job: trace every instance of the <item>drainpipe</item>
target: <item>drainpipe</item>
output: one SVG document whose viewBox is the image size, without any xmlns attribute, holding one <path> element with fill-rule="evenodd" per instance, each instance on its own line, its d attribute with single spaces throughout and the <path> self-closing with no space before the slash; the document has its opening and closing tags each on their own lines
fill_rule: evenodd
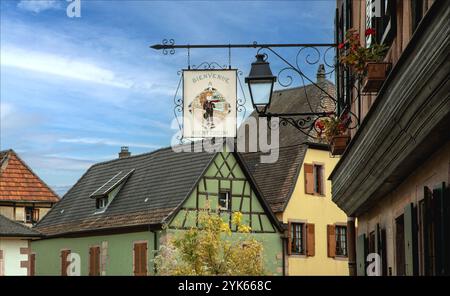
<svg viewBox="0 0 450 296">
<path fill-rule="evenodd" d="M 356 266 L 356 240 L 355 221 L 355 217 L 348 217 L 347 222 L 347 231 L 348 251 L 348 255 L 349 275 L 351 276 L 355 276 L 357 275 Z"/>
<path fill-rule="evenodd" d="M 286 237 L 282 237 L 282 246 L 283 250 L 282 251 L 282 275 L 285 276 L 286 276 L 286 256 L 285 251 L 287 248 L 286 240 L 287 241 Z"/>
</svg>

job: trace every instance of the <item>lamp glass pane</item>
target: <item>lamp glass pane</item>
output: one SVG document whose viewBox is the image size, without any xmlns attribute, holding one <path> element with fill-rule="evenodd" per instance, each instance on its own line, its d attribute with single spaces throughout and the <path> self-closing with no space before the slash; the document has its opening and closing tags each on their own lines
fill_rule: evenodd
<svg viewBox="0 0 450 296">
<path fill-rule="evenodd" d="M 252 81 L 248 84 L 250 85 L 252 98 L 254 105 L 265 105 L 269 104 L 270 96 L 271 96 L 272 84 L 273 82 L 269 80 L 265 80 L 263 81 Z"/>
</svg>

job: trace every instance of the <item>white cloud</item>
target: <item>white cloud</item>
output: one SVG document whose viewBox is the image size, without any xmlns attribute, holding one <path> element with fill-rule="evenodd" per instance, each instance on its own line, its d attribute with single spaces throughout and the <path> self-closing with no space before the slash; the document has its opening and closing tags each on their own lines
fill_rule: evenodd
<svg viewBox="0 0 450 296">
<path fill-rule="evenodd" d="M 18 8 L 35 13 L 39 13 L 43 11 L 54 9 L 60 9 L 61 7 L 61 1 L 53 0 L 21 0 L 17 5 Z"/>
<path fill-rule="evenodd" d="M 108 69 L 103 68 L 93 63 L 78 61 L 59 55 L 33 51 L 27 51 L 23 49 L 15 47 L 6 47 L 2 49 L 2 57 L 1 62 L 2 66 L 9 66 L 27 70 L 40 72 L 48 74 L 56 75 L 71 79 L 74 79 L 123 88 L 129 88 L 132 86 L 132 82 L 118 78 L 114 72 Z"/>
<path fill-rule="evenodd" d="M 133 142 L 121 141 L 114 140 L 101 138 L 96 138 L 82 137 L 80 138 L 67 138 L 59 139 L 58 141 L 62 143 L 80 144 L 93 145 L 98 145 L 115 146 L 119 147 L 125 145 L 130 147 L 130 148 L 134 147 L 139 148 L 156 149 L 162 147 L 159 145 Z"/>
</svg>

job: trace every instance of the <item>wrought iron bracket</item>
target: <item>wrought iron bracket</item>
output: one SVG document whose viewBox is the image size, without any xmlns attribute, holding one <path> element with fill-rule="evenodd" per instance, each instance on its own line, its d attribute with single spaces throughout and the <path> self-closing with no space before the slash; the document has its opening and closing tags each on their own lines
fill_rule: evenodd
<svg viewBox="0 0 450 296">
<path fill-rule="evenodd" d="M 280 125 L 291 125 L 309 137 L 316 138 L 317 133 L 310 133 L 314 129 L 318 132 L 316 128 L 316 122 L 322 118 L 333 115 L 338 116 L 346 114 L 357 119 L 348 121 L 359 125 L 359 118 L 347 107 L 339 105 L 344 101 L 337 90 L 337 98 L 316 82 L 309 78 L 304 72 L 300 65 L 299 56 L 307 50 L 312 51 L 305 57 L 305 63 L 311 65 L 320 64 L 324 64 L 331 70 L 323 74 L 330 75 L 334 73 L 338 82 L 340 73 L 338 59 L 339 52 L 336 43 L 291 43 L 281 44 L 265 43 L 261 44 L 256 42 L 245 44 L 175 44 L 174 39 L 165 39 L 159 44 L 155 44 L 149 47 L 161 51 L 165 55 L 174 55 L 177 49 L 186 49 L 188 53 L 188 69 L 213 68 L 215 67 L 224 69 L 228 66 L 221 66 L 215 62 L 211 63 L 204 62 L 196 66 L 190 64 L 190 51 L 193 49 L 213 49 L 228 48 L 228 59 L 229 63 L 228 68 L 231 68 L 231 49 L 248 48 L 252 48 L 257 49 L 258 53 L 268 54 L 263 52 L 265 51 L 275 56 L 286 65 L 278 73 L 278 84 L 283 87 L 289 87 L 293 82 L 293 76 L 289 75 L 289 71 L 298 75 L 304 85 L 309 84 L 314 85 L 320 92 L 325 97 L 329 98 L 334 105 L 327 113 L 312 109 L 306 90 L 305 95 L 312 112 L 298 113 L 268 113 L 258 114 L 262 117 L 267 117 L 270 128 L 270 119 L 278 116 Z M 273 48 L 298 48 L 294 63 L 289 61 Z M 335 55 L 332 62 L 327 61 L 327 55 L 330 50 L 335 50 Z M 175 108 L 179 111 L 181 106 L 181 102 L 179 99 L 175 101 Z M 241 108 L 245 108 L 245 98 L 237 104 Z M 243 90 L 242 85 L 239 86 Z"/>
</svg>

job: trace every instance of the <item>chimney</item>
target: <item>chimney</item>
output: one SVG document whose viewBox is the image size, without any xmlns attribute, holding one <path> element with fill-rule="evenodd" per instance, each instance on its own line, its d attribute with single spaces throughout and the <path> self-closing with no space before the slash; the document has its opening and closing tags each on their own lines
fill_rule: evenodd
<svg viewBox="0 0 450 296">
<path fill-rule="evenodd" d="M 320 64 L 317 72 L 317 81 L 316 83 L 320 85 L 321 84 L 325 82 L 325 69 L 324 64 Z"/>
<path fill-rule="evenodd" d="M 122 145 L 121 150 L 119 153 L 119 158 L 125 158 L 130 156 L 131 154 L 128 149 L 130 148 L 127 146 L 123 146 Z"/>
</svg>

